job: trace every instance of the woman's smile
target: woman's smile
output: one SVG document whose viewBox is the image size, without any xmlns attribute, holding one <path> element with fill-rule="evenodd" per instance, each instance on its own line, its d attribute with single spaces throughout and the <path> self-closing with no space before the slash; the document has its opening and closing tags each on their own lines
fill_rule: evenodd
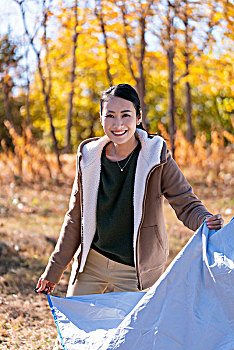
<svg viewBox="0 0 234 350">
<path fill-rule="evenodd" d="M 115 130 L 113 130 L 111 131 L 113 135 L 119 137 L 117 136 L 122 136 L 127 133 L 127 130 L 119 130 L 121 131 L 117 130 L 119 131 Z"/>
</svg>

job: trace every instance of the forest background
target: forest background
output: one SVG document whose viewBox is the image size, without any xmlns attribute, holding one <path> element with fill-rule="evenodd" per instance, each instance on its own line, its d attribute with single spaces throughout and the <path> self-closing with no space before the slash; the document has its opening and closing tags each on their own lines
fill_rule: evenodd
<svg viewBox="0 0 234 350">
<path fill-rule="evenodd" d="M 234 5 L 232 0 L 207 1 L 189 0 L 134 0 L 113 1 L 109 0 L 64 0 L 10 0 L 14 13 L 8 13 L 8 22 L 3 8 L 0 20 L 6 26 L 0 26 L 0 242 L 0 310 L 3 316 L 0 321 L 0 344 L 3 349 L 52 349 L 56 331 L 45 300 L 33 295 L 33 288 L 46 263 L 55 243 L 67 205 L 75 171 L 76 150 L 81 141 L 90 137 L 104 135 L 99 120 L 99 101 L 102 92 L 110 86 L 120 83 L 129 83 L 137 89 L 141 100 L 143 124 L 148 131 L 161 134 L 166 140 L 175 158 L 198 195 L 211 212 L 222 214 L 226 223 L 231 219 L 233 203 L 234 80 L 233 69 Z M 165 213 L 170 242 L 170 262 L 193 233 L 179 223 L 166 202 Z M 64 295 L 67 283 L 67 273 L 55 293 Z M 45 316 L 48 322 L 44 328 Z"/>
</svg>

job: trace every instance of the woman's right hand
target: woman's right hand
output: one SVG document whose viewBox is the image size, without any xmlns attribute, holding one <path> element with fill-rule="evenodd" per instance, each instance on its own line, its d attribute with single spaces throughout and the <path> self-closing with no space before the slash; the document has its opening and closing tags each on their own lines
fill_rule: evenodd
<svg viewBox="0 0 234 350">
<path fill-rule="evenodd" d="M 56 284 L 45 279 L 41 277 L 40 277 L 37 284 L 36 289 L 37 293 L 41 293 L 43 291 L 47 293 L 48 294 L 52 293 L 54 289 Z"/>
</svg>

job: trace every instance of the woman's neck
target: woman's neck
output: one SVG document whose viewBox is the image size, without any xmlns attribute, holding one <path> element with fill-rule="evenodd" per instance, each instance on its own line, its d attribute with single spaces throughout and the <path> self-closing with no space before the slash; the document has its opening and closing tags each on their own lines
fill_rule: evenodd
<svg viewBox="0 0 234 350">
<path fill-rule="evenodd" d="M 126 144 L 117 144 L 112 142 L 110 143 L 109 144 L 106 149 L 106 155 L 109 160 L 115 161 L 119 161 L 126 158 L 130 153 L 134 150 L 138 143 L 137 139 L 134 137 L 133 139 Z"/>
</svg>

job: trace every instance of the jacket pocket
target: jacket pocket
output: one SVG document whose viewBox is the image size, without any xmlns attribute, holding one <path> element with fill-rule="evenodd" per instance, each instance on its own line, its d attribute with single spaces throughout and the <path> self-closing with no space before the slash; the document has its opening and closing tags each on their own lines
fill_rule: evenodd
<svg viewBox="0 0 234 350">
<path fill-rule="evenodd" d="M 156 225 L 152 226 L 154 227 L 155 234 L 161 247 L 165 253 L 165 244 L 163 244 L 163 241 L 158 229 L 158 226 Z"/>
<path fill-rule="evenodd" d="M 153 225 L 153 226 L 146 227 L 142 227 L 141 229 L 140 238 L 140 245 L 139 250 L 140 248 L 139 260 L 142 270 L 146 270 L 154 268 L 163 264 L 166 262 L 166 252 L 165 245 L 159 233 L 159 231 L 157 225 Z"/>
</svg>

